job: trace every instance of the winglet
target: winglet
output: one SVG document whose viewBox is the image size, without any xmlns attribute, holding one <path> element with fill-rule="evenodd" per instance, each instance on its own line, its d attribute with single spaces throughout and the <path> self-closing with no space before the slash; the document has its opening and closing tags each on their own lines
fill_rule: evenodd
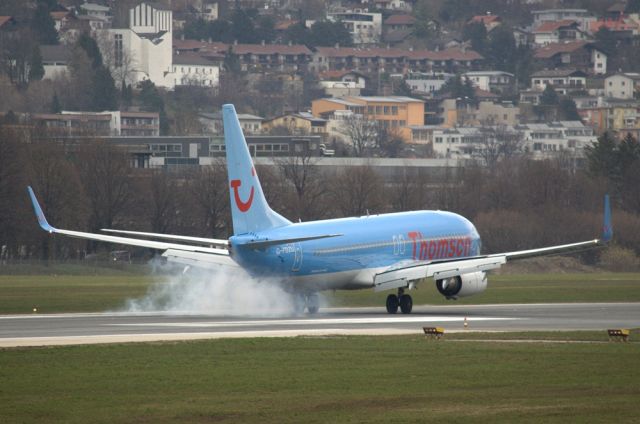
<svg viewBox="0 0 640 424">
<path fill-rule="evenodd" d="M 604 217 L 602 237 L 602 241 L 606 243 L 610 241 L 613 235 L 613 230 L 611 218 L 611 213 L 609 196 L 607 193 L 604 198 Z"/>
<path fill-rule="evenodd" d="M 33 189 L 28 185 L 27 189 L 32 202 L 33 207 L 39 224 L 41 228 L 50 233 L 55 232 L 55 228 L 50 225 L 47 221 L 43 212 L 35 196 Z"/>
</svg>

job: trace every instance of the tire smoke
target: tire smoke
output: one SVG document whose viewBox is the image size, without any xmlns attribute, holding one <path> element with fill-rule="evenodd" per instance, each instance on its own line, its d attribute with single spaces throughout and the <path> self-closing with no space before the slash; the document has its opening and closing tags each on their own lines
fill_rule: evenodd
<svg viewBox="0 0 640 424">
<path fill-rule="evenodd" d="M 158 279 L 143 297 L 138 299 L 130 299 L 126 302 L 125 311 L 132 313 L 151 312 L 185 314 L 199 314 L 229 316 L 249 316 L 272 317 L 297 315 L 300 311 L 296 307 L 296 300 L 294 296 L 283 289 L 276 281 L 269 279 L 255 279 L 240 268 L 222 268 L 218 270 L 207 270 L 192 268 L 183 273 L 184 267 L 175 265 L 152 263 L 152 274 Z"/>
</svg>

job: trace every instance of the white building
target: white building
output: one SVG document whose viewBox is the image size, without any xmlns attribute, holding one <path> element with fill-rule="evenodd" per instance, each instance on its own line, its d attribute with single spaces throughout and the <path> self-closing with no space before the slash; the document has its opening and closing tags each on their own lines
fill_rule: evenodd
<svg viewBox="0 0 640 424">
<path fill-rule="evenodd" d="M 510 73 L 502 71 L 474 71 L 463 74 L 463 77 L 471 81 L 474 86 L 486 91 L 493 92 L 500 92 L 512 90 L 515 86 L 515 76 Z"/>
<path fill-rule="evenodd" d="M 342 12 L 332 13 L 327 16 L 330 21 L 339 21 L 343 23 L 351 35 L 354 44 L 373 44 L 377 43 L 381 40 L 382 32 L 382 13 L 371 13 L 359 11 Z"/>
<path fill-rule="evenodd" d="M 220 67 L 219 65 L 203 57 L 196 53 L 184 52 L 173 56 L 173 62 L 172 71 L 174 80 L 173 82 L 174 86 L 183 86 L 188 85 L 192 86 L 213 87 L 217 87 L 219 83 Z"/>
<path fill-rule="evenodd" d="M 440 90 L 442 87 L 453 75 L 448 73 L 410 73 L 405 80 L 406 83 L 412 91 L 423 93 L 433 93 Z"/>
<path fill-rule="evenodd" d="M 547 124 L 531 124 L 512 126 L 484 127 L 462 127 L 454 128 L 432 127 L 416 127 L 413 132 L 426 138 L 420 142 L 432 143 L 434 155 L 439 158 L 471 159 L 479 157 L 482 150 L 495 143 L 500 143 L 497 138 L 511 139 L 513 143 L 519 144 L 520 153 L 526 154 L 535 159 L 546 159 L 566 153 L 575 158 L 584 157 L 584 148 L 598 140 L 592 128 L 585 125 L 578 121 L 561 121 Z"/>
<path fill-rule="evenodd" d="M 590 23 L 596 20 L 596 17 L 591 14 L 587 9 L 549 9 L 545 10 L 531 11 L 534 20 L 533 25 L 534 29 L 546 22 L 554 22 L 564 20 L 572 20 L 578 22 L 581 30 L 585 32 L 589 30 Z"/>
<path fill-rule="evenodd" d="M 552 70 L 545 70 L 536 72 L 531 75 L 531 89 L 537 91 L 544 91 L 547 85 L 552 85 L 555 90 L 559 93 L 565 95 L 574 90 L 584 90 L 586 87 L 586 74 L 583 72 L 570 69 L 556 69 Z"/>
<path fill-rule="evenodd" d="M 111 13 L 110 8 L 99 4 L 91 3 L 85 3 L 79 6 L 83 15 L 92 16 L 96 17 L 101 18 L 109 22 L 111 18 Z"/>
<path fill-rule="evenodd" d="M 610 76 L 605 79 L 605 84 L 604 88 L 606 96 L 619 99 L 633 99 L 636 91 L 640 86 L 640 73 L 622 73 Z"/>
<path fill-rule="evenodd" d="M 106 39 L 107 43 L 99 43 L 104 57 L 111 58 L 112 73 L 122 72 L 129 83 L 136 83 L 149 79 L 158 87 L 173 88 L 176 79 L 173 75 L 172 56 L 172 11 L 145 3 L 142 3 L 129 10 L 128 28 L 113 28 L 99 32 L 99 36 Z"/>
</svg>

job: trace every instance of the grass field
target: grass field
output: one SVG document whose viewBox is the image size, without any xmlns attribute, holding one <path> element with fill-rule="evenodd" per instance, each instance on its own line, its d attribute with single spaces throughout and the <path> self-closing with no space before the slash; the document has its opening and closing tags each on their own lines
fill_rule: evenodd
<svg viewBox="0 0 640 424">
<path fill-rule="evenodd" d="M 0 350 L 0 415 L 2 422 L 75 423 L 254 422 L 258 423 L 337 422 L 522 422 L 527 423 L 550 422 L 637 422 L 640 411 L 640 343 L 575 343 L 454 341 L 455 335 L 446 335 L 444 340 L 436 341 L 417 336 L 379 337 L 345 337 L 219 340 L 195 342 L 86 346 Z M 579 340 L 603 339 L 603 334 L 588 333 L 565 333 L 564 339 Z M 474 334 L 474 337 L 531 337 L 529 333 L 516 335 Z"/>
<path fill-rule="evenodd" d="M 0 275 L 0 314 L 31 313 L 35 306 L 40 313 L 73 312 L 94 312 L 119 309 L 125 305 L 126 299 L 141 298 L 152 284 L 162 284 L 164 277 L 148 275 L 149 267 L 136 267 L 121 269 L 86 268 L 78 267 L 55 267 L 34 270 L 30 275 L 23 269 L 8 275 Z M 488 289 L 482 294 L 459 300 L 454 304 L 520 303 L 553 302 L 640 302 L 640 273 L 580 273 L 576 274 L 558 274 L 490 275 Z M 388 292 L 376 293 L 370 290 L 325 292 L 327 304 L 333 306 L 383 306 Z M 432 282 L 427 281 L 411 293 L 415 304 L 430 304 L 435 305 L 452 304 L 437 292 Z"/>
</svg>

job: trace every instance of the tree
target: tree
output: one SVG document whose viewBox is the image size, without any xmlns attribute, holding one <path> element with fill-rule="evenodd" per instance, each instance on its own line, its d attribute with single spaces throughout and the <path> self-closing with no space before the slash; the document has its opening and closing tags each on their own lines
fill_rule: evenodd
<svg viewBox="0 0 640 424">
<path fill-rule="evenodd" d="M 640 0 L 628 0 L 627 3 L 625 10 L 625 13 L 629 14 L 634 13 L 640 13 Z"/>
<path fill-rule="evenodd" d="M 102 65 L 94 70 L 93 83 L 93 88 L 92 92 L 93 96 L 93 102 L 92 109 L 96 111 L 111 110 L 116 110 L 118 107 L 118 93 L 112 76 L 108 69 Z"/>
<path fill-rule="evenodd" d="M 375 139 L 375 145 L 381 155 L 388 157 L 398 157 L 399 154 L 405 141 L 401 133 L 397 127 L 393 127 L 382 121 L 378 121 L 376 124 Z"/>
<path fill-rule="evenodd" d="M 551 84 L 547 84 L 541 96 L 540 100 L 540 104 L 544 106 L 553 106 L 558 105 L 559 100 L 557 93 L 554 88 Z"/>
<path fill-rule="evenodd" d="M 77 45 L 84 50 L 91 61 L 93 69 L 97 69 L 103 65 L 103 60 L 101 52 L 95 39 L 90 36 L 87 32 L 83 32 L 78 39 Z"/>
<path fill-rule="evenodd" d="M 517 131 L 512 130 L 503 125 L 486 125 L 481 128 L 481 141 L 474 149 L 473 156 L 481 160 L 483 164 L 492 169 L 500 160 L 513 158 L 523 150 L 524 140 L 522 133 Z"/>
<path fill-rule="evenodd" d="M 413 29 L 413 33 L 416 37 L 424 39 L 430 38 L 435 35 L 435 29 L 436 25 L 434 23 L 433 6 L 426 0 L 419 0 L 414 7 L 413 15 L 416 19 Z"/>
<path fill-rule="evenodd" d="M 77 153 L 78 157 L 77 161 L 86 196 L 89 200 L 90 214 L 90 231 L 96 231 L 103 228 L 112 228 L 124 214 L 130 204 L 132 196 L 132 181 L 130 177 L 129 158 L 125 151 L 104 141 L 90 141 L 83 144 Z"/>
<path fill-rule="evenodd" d="M 611 133 L 606 132 L 598 138 L 597 142 L 590 146 L 585 146 L 585 153 L 587 158 L 589 171 L 592 175 L 596 176 L 600 175 L 609 178 L 615 178 L 619 173 L 618 153 L 615 139 Z"/>
<path fill-rule="evenodd" d="M 480 53 L 484 53 L 487 40 L 487 33 L 486 28 L 484 24 L 480 22 L 473 22 L 466 25 L 463 29 L 462 37 L 464 41 L 470 41 L 472 49 Z"/>
<path fill-rule="evenodd" d="M 317 219 L 325 215 L 327 207 L 327 203 L 325 197 L 327 193 L 327 184 L 323 181 L 316 165 L 317 159 L 316 157 L 311 156 L 311 150 L 307 148 L 291 156 L 283 157 L 276 160 L 277 165 L 286 182 L 290 183 L 293 187 L 295 191 L 294 201 L 290 203 L 290 214 L 295 217 L 304 221 L 313 219 Z"/>
<path fill-rule="evenodd" d="M 200 228 L 202 228 L 205 234 L 212 237 L 228 237 L 227 229 L 229 222 L 229 197 L 226 167 L 224 161 L 220 161 L 211 165 L 199 167 L 188 181 L 187 185 L 187 189 L 194 203 L 196 215 Z"/>
<path fill-rule="evenodd" d="M 384 212 L 385 204 L 385 200 L 383 190 L 381 190 L 382 184 L 382 179 L 371 166 L 351 166 L 346 168 L 335 177 L 336 183 L 331 185 L 334 187 L 333 196 L 333 202 L 338 212 L 344 216 L 361 216 L 376 213 Z"/>
<path fill-rule="evenodd" d="M 500 25 L 494 29 L 488 34 L 488 38 L 486 52 L 487 58 L 493 69 L 509 72 L 515 72 L 515 65 L 518 60 L 518 51 L 512 29 L 505 25 Z"/>
<path fill-rule="evenodd" d="M 442 4 L 439 14 L 439 16 L 442 21 L 447 22 L 457 21 L 465 18 L 469 14 L 470 6 L 470 0 L 448 0 Z"/>
<path fill-rule="evenodd" d="M 340 131 L 346 137 L 348 142 L 352 145 L 355 156 L 363 156 L 366 150 L 375 145 L 376 129 L 376 122 L 368 117 L 367 115 L 351 114 L 343 120 Z"/>
<path fill-rule="evenodd" d="M 560 100 L 558 104 L 558 114 L 560 120 L 573 121 L 578 121 L 581 119 L 576 106 L 575 102 L 569 97 L 563 96 Z"/>
<path fill-rule="evenodd" d="M 35 34 L 40 44 L 58 44 L 58 34 L 55 28 L 55 23 L 50 14 L 50 8 L 44 3 L 40 2 L 37 7 L 34 14 L 31 27 Z"/>
<path fill-rule="evenodd" d="M 139 85 L 140 89 L 139 98 L 143 110 L 153 112 L 158 112 L 160 120 L 160 129 L 161 135 L 167 135 L 169 131 L 168 119 L 167 118 L 164 101 L 157 88 L 153 82 L 149 80 L 144 80 Z"/>
<path fill-rule="evenodd" d="M 617 42 L 615 34 L 611 31 L 605 26 L 602 26 L 595 34 L 596 43 L 596 47 L 607 55 L 612 56 L 616 52 L 616 48 Z"/>
<path fill-rule="evenodd" d="M 256 43 L 260 42 L 260 38 L 256 30 L 256 26 L 254 22 L 254 19 L 257 13 L 255 9 L 246 9 L 236 8 L 233 12 L 231 18 L 231 32 L 233 39 L 241 43 Z"/>
<path fill-rule="evenodd" d="M 62 111 L 62 107 L 58 98 L 57 93 L 54 93 L 52 100 L 50 109 L 52 113 L 56 114 L 61 112 Z"/>
<path fill-rule="evenodd" d="M 29 73 L 29 81 L 41 80 L 45 73 L 42 61 L 42 58 L 39 46 L 34 46 L 30 62 Z"/>
<path fill-rule="evenodd" d="M 311 27 L 308 42 L 311 47 L 321 46 L 332 47 L 339 44 L 341 46 L 352 46 L 353 42 L 350 34 L 342 22 L 316 21 Z"/>
</svg>

